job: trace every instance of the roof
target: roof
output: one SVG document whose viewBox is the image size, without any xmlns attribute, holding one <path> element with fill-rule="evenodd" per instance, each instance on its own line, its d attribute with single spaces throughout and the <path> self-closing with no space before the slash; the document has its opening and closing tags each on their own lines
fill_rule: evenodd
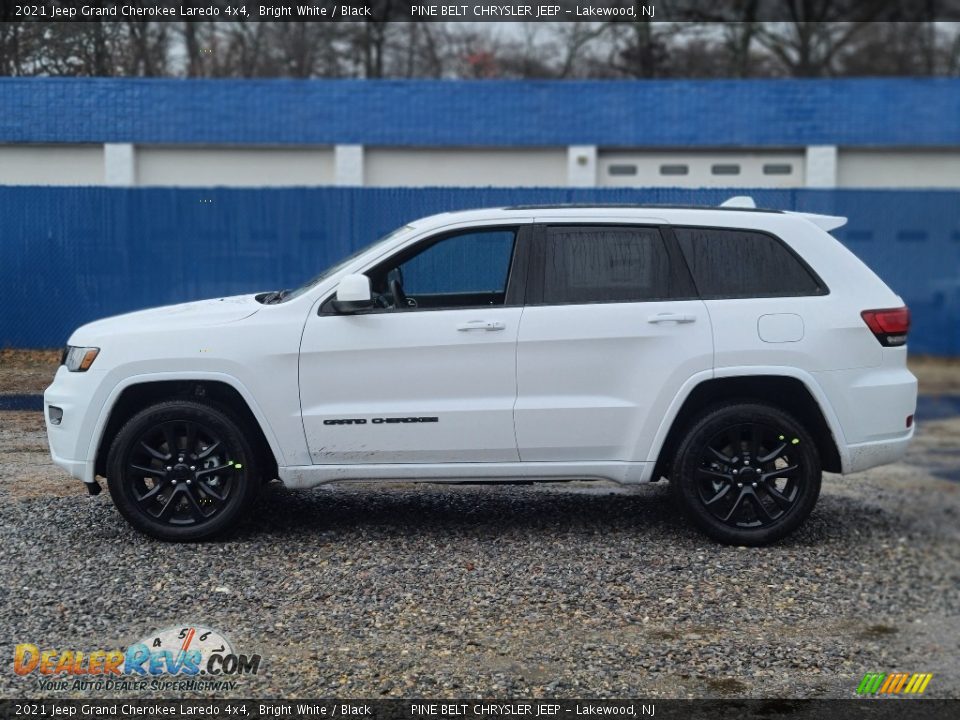
<svg viewBox="0 0 960 720">
<path fill-rule="evenodd" d="M 805 212 L 786 211 L 739 206 L 703 206 L 691 205 L 592 203 L 568 203 L 564 204 L 524 205 L 456 210 L 423 217 L 413 221 L 409 225 L 419 228 L 432 229 L 462 223 L 482 222 L 500 219 L 504 221 L 523 219 L 528 220 L 569 218 L 578 222 L 586 220 L 601 223 L 607 220 L 619 222 L 629 218 L 634 221 L 661 221 L 667 223 L 709 223 L 729 227 L 751 227 L 762 225 L 761 219 L 781 219 L 790 222 L 792 218 L 801 218 L 828 232 L 843 226 L 847 221 L 847 217 Z"/>
<path fill-rule="evenodd" d="M 687 204 L 653 203 L 636 204 L 626 203 L 557 203 L 555 204 L 535 204 L 506 206 L 503 210 L 526 210 L 589 209 L 616 209 L 621 208 L 642 209 L 714 210 L 744 212 L 773 213 L 780 213 L 785 212 L 777 209 L 735 206 L 712 206 Z"/>
<path fill-rule="evenodd" d="M 359 144 L 397 146 L 551 146 L 585 144 L 612 147 L 786 147 L 812 145 L 936 147 L 960 145 L 960 78 L 595 81 L 472 81 L 119 79 L 103 78 L 1 78 L 0 83 L 0 143 L 95 143 L 293 145 Z"/>
</svg>

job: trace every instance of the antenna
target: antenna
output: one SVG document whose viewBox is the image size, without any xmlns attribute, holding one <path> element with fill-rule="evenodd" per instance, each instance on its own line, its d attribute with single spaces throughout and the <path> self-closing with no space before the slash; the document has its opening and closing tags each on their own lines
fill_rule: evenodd
<svg viewBox="0 0 960 720">
<path fill-rule="evenodd" d="M 748 196 L 734 196 L 721 203 L 719 207 L 756 209 L 756 204 L 752 197 Z"/>
</svg>

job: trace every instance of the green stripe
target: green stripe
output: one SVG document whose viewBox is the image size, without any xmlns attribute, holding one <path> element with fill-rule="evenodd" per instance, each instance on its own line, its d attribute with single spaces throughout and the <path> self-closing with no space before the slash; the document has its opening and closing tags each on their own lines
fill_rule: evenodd
<svg viewBox="0 0 960 720">
<path fill-rule="evenodd" d="M 856 691 L 857 694 L 872 694 L 877 692 L 881 686 L 886 676 L 884 673 L 866 673 Z"/>
</svg>

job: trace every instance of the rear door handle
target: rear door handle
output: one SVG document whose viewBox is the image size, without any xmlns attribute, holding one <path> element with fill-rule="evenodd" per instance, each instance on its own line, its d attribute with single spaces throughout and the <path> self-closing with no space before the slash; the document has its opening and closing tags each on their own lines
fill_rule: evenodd
<svg viewBox="0 0 960 720">
<path fill-rule="evenodd" d="M 662 313 L 648 317 L 648 323 L 656 324 L 666 322 L 683 323 L 691 323 L 695 321 L 696 317 L 692 315 L 675 313 Z"/>
<path fill-rule="evenodd" d="M 506 326 L 504 322 L 494 321 L 476 320 L 458 325 L 456 329 L 463 332 L 470 331 L 500 331 L 504 330 Z"/>
</svg>

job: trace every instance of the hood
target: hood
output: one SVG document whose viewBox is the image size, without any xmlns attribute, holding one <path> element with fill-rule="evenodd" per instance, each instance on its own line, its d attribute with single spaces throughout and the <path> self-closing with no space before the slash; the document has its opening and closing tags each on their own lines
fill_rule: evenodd
<svg viewBox="0 0 960 720">
<path fill-rule="evenodd" d="M 152 330 L 167 330 L 173 328 L 190 328 L 214 326 L 238 321 L 253 315 L 263 307 L 256 299 L 255 293 L 179 304 L 148 309 L 111 317 L 89 323 L 76 330 L 71 337 L 70 344 L 88 344 L 93 340 L 106 336 L 148 332 Z"/>
</svg>

